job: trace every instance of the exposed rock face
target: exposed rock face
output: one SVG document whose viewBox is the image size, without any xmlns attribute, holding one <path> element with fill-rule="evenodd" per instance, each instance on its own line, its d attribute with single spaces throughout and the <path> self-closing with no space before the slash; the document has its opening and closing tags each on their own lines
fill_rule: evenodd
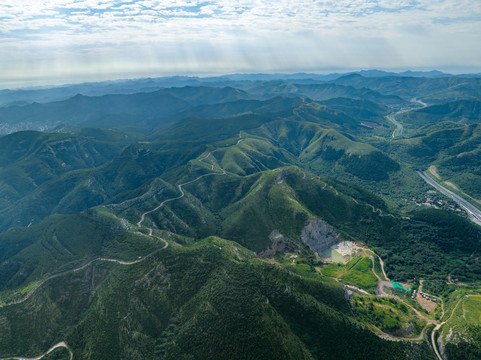
<svg viewBox="0 0 481 360">
<path fill-rule="evenodd" d="M 343 240 L 342 236 L 338 233 L 330 226 L 321 220 L 319 219 L 312 219 L 306 227 L 302 231 L 301 237 L 302 241 L 309 245 L 311 249 L 319 254 L 324 250 L 337 243 Z"/>
<path fill-rule="evenodd" d="M 260 256 L 269 257 L 275 256 L 278 253 L 284 254 L 288 251 L 290 251 L 294 249 L 288 241 L 285 238 L 278 230 L 274 230 L 270 233 L 269 237 L 272 241 L 272 245 L 261 253 L 259 254 Z"/>
</svg>

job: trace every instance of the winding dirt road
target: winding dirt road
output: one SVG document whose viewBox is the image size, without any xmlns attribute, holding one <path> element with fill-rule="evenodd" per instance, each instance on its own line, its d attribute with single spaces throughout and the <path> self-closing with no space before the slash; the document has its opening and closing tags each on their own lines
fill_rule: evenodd
<svg viewBox="0 0 481 360">
<path fill-rule="evenodd" d="M 373 267 L 372 268 L 373 273 L 378 279 L 382 281 L 375 271 L 374 270 L 374 259 L 366 253 L 371 253 L 371 254 L 376 256 L 379 260 L 381 267 L 382 272 L 384 277 L 387 281 L 391 281 L 390 280 L 386 273 L 385 274 L 384 263 L 381 257 L 373 251 L 372 250 L 367 248 L 363 248 L 364 251 L 366 255 L 367 255 L 371 258 Z"/>
<path fill-rule="evenodd" d="M 410 101 L 413 102 L 420 104 L 422 108 L 424 108 L 428 106 L 428 104 L 427 104 L 418 98 L 414 98 Z"/>
<path fill-rule="evenodd" d="M 180 195 L 176 197 L 164 200 L 157 206 L 155 208 L 145 212 L 142 214 L 140 219 L 137 223 L 137 227 L 141 227 L 144 220 L 145 220 L 145 216 L 158 210 L 165 204 L 172 201 L 178 200 L 184 197 L 185 194 L 182 188 L 183 187 L 192 183 L 196 182 L 201 179 L 208 176 L 219 176 L 226 175 L 225 170 L 221 168 L 221 172 L 213 172 L 202 175 L 193 180 L 177 185 Z M 200 159 L 198 161 L 202 162 L 211 156 L 215 152 L 220 149 L 217 149 L 210 152 Z M 239 139 L 237 141 L 236 145 L 239 145 L 244 139 L 241 138 L 241 132 L 239 132 Z M 215 165 L 211 162 L 211 170 L 214 170 Z"/>
<path fill-rule="evenodd" d="M 23 357 L 14 357 L 0 358 L 0 360 L 8 360 L 12 359 L 19 360 L 39 360 L 43 358 L 44 356 L 48 355 L 58 348 L 66 348 L 68 351 L 70 356 L 70 360 L 74 359 L 73 358 L 73 353 L 70 348 L 66 343 L 62 341 L 56 344 L 49 349 L 44 353 L 43 354 L 36 357 L 29 358 Z"/>
<path fill-rule="evenodd" d="M 371 250 L 367 248 L 362 248 L 365 255 L 369 257 L 372 263 L 371 271 L 378 281 L 377 295 L 382 297 L 395 299 L 411 309 L 415 313 L 418 318 L 426 321 L 426 325 L 423 329 L 418 337 L 414 338 L 401 338 L 395 337 L 383 332 L 377 328 L 379 336 L 384 339 L 394 341 L 418 341 L 423 340 L 425 331 L 428 326 L 436 323 L 436 321 L 428 318 L 418 310 L 411 305 L 403 299 L 395 295 L 389 294 L 385 292 L 383 288 L 385 283 L 387 283 L 389 280 L 384 270 L 384 263 L 380 257 L 376 253 Z M 380 262 L 383 274 L 387 281 L 381 279 L 381 277 L 376 273 L 374 263 L 374 256 L 377 256 Z M 368 294 L 369 297 L 374 295 Z"/>
<path fill-rule="evenodd" d="M 226 173 L 223 169 L 222 172 L 218 173 L 208 173 L 200 176 L 195 179 L 182 184 L 177 185 L 179 191 L 180 191 L 181 195 L 178 196 L 173 198 L 167 199 L 161 202 L 158 206 L 153 209 L 143 213 L 141 216 L 141 218 L 138 223 L 137 221 L 137 226 L 140 227 L 142 226 L 142 222 L 145 220 L 145 216 L 158 210 L 159 209 L 166 203 L 183 198 L 185 195 L 184 191 L 183 191 L 182 187 L 195 182 L 201 179 L 202 178 L 209 176 L 218 175 L 225 175 Z"/>
<path fill-rule="evenodd" d="M 379 336 L 384 339 L 394 341 L 419 341 L 423 339 L 426 329 L 429 325 L 436 324 L 431 334 L 431 343 L 438 360 L 444 360 L 439 351 L 435 338 L 435 333 L 446 323 L 452 318 L 463 297 L 459 299 L 451 312 L 449 318 L 442 322 L 430 319 L 402 299 L 394 295 L 388 294 L 383 291 L 379 291 L 379 287 L 382 287 L 384 282 L 376 272 L 374 265 L 374 255 L 378 257 L 380 261 L 383 274 L 387 280 L 389 280 L 384 271 L 384 264 L 381 258 L 371 250 L 367 248 L 363 248 L 363 252 L 371 259 L 372 263 L 371 271 L 378 280 L 378 292 L 380 296 L 394 298 L 409 307 L 413 311 L 415 312 L 418 317 L 423 319 L 427 322 L 426 325 L 419 336 L 415 338 L 397 338 L 383 332 L 377 328 Z M 440 319 L 444 317 L 445 312 L 444 305 L 444 301 L 439 297 L 429 294 L 430 296 L 438 299 L 441 305 L 442 313 Z M 419 291 L 422 291 L 424 280 L 420 280 L 420 284 Z M 476 294 L 468 296 L 481 296 Z"/>
<path fill-rule="evenodd" d="M 110 258 L 98 257 L 93 259 L 77 268 L 65 271 L 48 277 L 44 279 L 34 286 L 31 290 L 27 292 L 23 298 L 8 303 L 0 304 L 0 308 L 7 307 L 13 305 L 22 303 L 29 299 L 39 288 L 47 282 L 51 280 L 65 275 L 73 272 L 77 272 L 82 270 L 88 267 L 93 263 L 98 261 L 109 262 L 115 263 L 123 265 L 133 265 L 141 262 L 154 255 L 160 251 L 168 247 L 168 242 L 165 240 L 156 236 L 150 235 L 164 242 L 164 246 L 143 257 L 139 257 L 137 260 L 128 261 Z"/>
<path fill-rule="evenodd" d="M 139 263 L 154 255 L 160 251 L 167 248 L 169 244 L 166 240 L 153 235 L 153 228 L 147 228 L 149 232 L 148 235 L 164 242 L 164 246 L 145 256 L 131 261 L 100 257 L 93 259 L 77 268 L 59 273 L 46 278 L 41 281 L 32 288 L 23 298 L 4 304 L 0 304 L 0 308 L 22 303 L 29 299 L 42 285 L 51 280 L 62 276 L 72 272 L 77 272 L 86 268 L 96 261 L 111 262 L 127 266 Z M 220 169 L 223 171 L 216 173 L 208 173 L 200 176 L 193 180 L 177 185 L 180 195 L 176 197 L 164 200 L 155 208 L 143 213 L 136 225 L 140 228 L 145 218 L 145 216 L 160 209 L 163 205 L 169 202 L 183 198 L 185 194 L 182 187 L 195 182 L 205 177 L 210 176 L 226 175 L 225 169 Z M 12 359 L 21 360 L 39 360 L 52 352 L 56 349 L 62 347 L 66 348 L 70 354 L 70 360 L 73 360 L 73 353 L 69 346 L 63 341 L 54 345 L 43 354 L 33 358 L 19 357 L 0 358 L 0 360 Z M 203 161 L 211 156 L 217 149 L 210 152 L 198 161 Z M 240 131 L 239 135 L 239 139 L 236 144 L 237 145 L 243 140 Z M 211 169 L 214 170 L 214 163 L 211 163 Z M 137 234 L 145 235 L 142 232 Z"/>
<path fill-rule="evenodd" d="M 432 345 L 438 358 L 438 360 L 444 360 L 439 351 L 438 350 L 437 345 L 435 339 L 435 332 L 437 331 L 446 323 L 452 318 L 458 306 L 461 302 L 463 300 L 464 296 L 476 297 L 480 297 L 481 295 L 473 294 L 470 295 L 466 294 L 461 297 L 457 302 L 450 314 L 449 318 L 442 322 L 436 325 L 431 334 L 431 339 Z M 443 310 L 443 315 L 444 313 L 444 308 Z"/>
<path fill-rule="evenodd" d="M 462 297 L 461 297 L 456 304 L 451 313 L 448 319 L 436 325 L 431 334 L 431 339 L 432 345 L 437 357 L 438 357 L 438 360 L 444 360 L 439 351 L 435 340 L 435 333 L 447 322 L 452 318 L 456 309 L 460 303 L 462 299 Z"/>
</svg>

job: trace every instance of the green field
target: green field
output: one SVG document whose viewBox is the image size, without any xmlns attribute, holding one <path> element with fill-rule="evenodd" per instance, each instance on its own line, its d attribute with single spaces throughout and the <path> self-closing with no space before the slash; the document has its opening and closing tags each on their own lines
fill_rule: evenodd
<svg viewBox="0 0 481 360">
<path fill-rule="evenodd" d="M 419 320 L 412 310 L 402 303 L 392 298 L 389 299 L 376 297 L 361 297 L 353 296 L 352 302 L 354 313 L 365 323 L 373 325 L 384 332 L 399 337 L 415 337 L 419 335 L 426 324 L 425 320 Z"/>
<path fill-rule="evenodd" d="M 358 256 L 358 257 L 352 259 L 345 264 L 339 263 L 332 263 L 322 267 L 320 270 L 321 274 L 322 274 L 329 277 L 338 277 L 343 274 L 345 273 L 355 266 L 362 258 L 362 256 Z"/>
<path fill-rule="evenodd" d="M 481 359 L 481 295 L 460 298 L 460 302 L 449 321 L 443 326 L 441 334 L 444 343 L 446 343 L 446 348 L 445 352 L 449 359 Z"/>
<path fill-rule="evenodd" d="M 363 289 L 371 292 L 375 290 L 377 286 L 377 279 L 372 272 L 372 260 L 368 257 L 363 257 L 357 264 L 350 269 L 346 274 L 342 275 L 340 279 L 344 281 L 349 284 L 359 287 Z"/>
<path fill-rule="evenodd" d="M 481 322 L 481 295 L 471 296 L 467 297 L 465 296 L 461 298 L 460 302 L 450 320 L 446 324 L 443 328 L 443 335 L 451 328 L 455 328 L 460 326 L 469 325 L 479 325 Z"/>
<path fill-rule="evenodd" d="M 375 290 L 377 286 L 377 279 L 372 272 L 372 262 L 370 258 L 365 256 L 358 256 L 345 264 L 337 263 L 330 264 L 320 269 L 321 273 L 326 276 L 338 278 L 347 283 L 371 292 Z"/>
</svg>

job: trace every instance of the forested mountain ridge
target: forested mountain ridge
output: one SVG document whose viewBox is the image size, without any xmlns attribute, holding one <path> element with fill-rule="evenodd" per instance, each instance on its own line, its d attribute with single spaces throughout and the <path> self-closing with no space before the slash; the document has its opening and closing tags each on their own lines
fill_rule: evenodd
<svg viewBox="0 0 481 360">
<path fill-rule="evenodd" d="M 430 169 L 444 186 L 451 182 L 467 195 L 477 196 L 478 111 L 470 92 L 465 92 L 466 99 L 417 109 L 409 100 L 456 86 L 478 81 L 466 79 L 384 77 L 349 75 L 329 83 L 315 79 L 270 79 L 264 80 L 218 79 L 141 93 L 75 97 L 51 103 L 0 107 L 0 123 L 51 130 L 47 132 L 24 131 L 0 136 L 0 356 L 38 356 L 57 344 L 52 357 L 81 359 L 201 359 L 290 358 L 433 359 L 434 326 L 446 322 L 439 332 L 451 355 L 469 346 L 476 352 L 476 339 L 466 338 L 470 346 L 450 339 L 443 329 L 459 329 L 448 319 L 461 301 L 460 293 L 475 295 L 481 280 L 481 229 L 453 202 L 435 193 L 414 171 Z M 384 289 L 388 278 L 413 286 L 424 286 L 444 303 L 430 312 L 410 296 Z M 357 254 L 343 262 L 326 255 L 325 251 L 345 240 L 358 247 Z M 389 114 L 405 126 L 405 134 L 393 138 Z"/>
</svg>

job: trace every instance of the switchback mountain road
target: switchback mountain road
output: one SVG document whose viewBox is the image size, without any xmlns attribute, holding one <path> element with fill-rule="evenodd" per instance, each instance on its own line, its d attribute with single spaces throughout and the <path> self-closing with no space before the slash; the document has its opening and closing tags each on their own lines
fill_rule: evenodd
<svg viewBox="0 0 481 360">
<path fill-rule="evenodd" d="M 437 182 L 433 179 L 424 171 L 417 171 L 418 175 L 430 185 L 437 189 L 440 192 L 454 201 L 462 208 L 467 212 L 472 221 L 481 226 L 481 212 L 479 209 L 463 198 L 444 187 Z"/>
<path fill-rule="evenodd" d="M 166 203 L 183 198 L 185 194 L 182 187 L 190 184 L 196 182 L 201 179 L 208 176 L 213 176 L 226 175 L 225 170 L 221 168 L 221 172 L 213 172 L 202 175 L 193 180 L 177 185 L 180 195 L 176 197 L 164 200 L 155 208 L 145 212 L 141 216 L 139 221 L 136 226 L 141 227 L 144 220 L 145 220 L 145 216 L 156 211 L 162 207 Z M 217 149 L 210 152 L 206 155 L 197 161 L 203 161 L 210 157 L 211 155 L 219 149 Z M 245 139 L 241 138 L 241 132 L 239 132 L 239 139 L 237 141 L 236 145 L 238 145 Z M 214 163 L 211 164 L 211 169 L 214 170 Z"/>
<path fill-rule="evenodd" d="M 159 209 L 166 203 L 183 198 L 185 194 L 182 188 L 184 186 L 195 182 L 207 176 L 220 175 L 225 175 L 226 173 L 223 169 L 222 172 L 218 173 L 208 173 L 200 176 L 195 179 L 177 186 L 179 191 L 180 191 L 181 195 L 178 196 L 173 198 L 167 199 L 163 201 L 156 207 L 155 208 L 143 213 L 141 216 L 141 218 L 137 224 L 138 227 L 141 227 L 143 220 L 144 222 L 145 216 L 158 210 Z"/>
<path fill-rule="evenodd" d="M 0 304 L 0 308 L 22 303 L 29 299 L 42 285 L 51 280 L 67 274 L 71 272 L 77 272 L 89 266 L 96 261 L 111 262 L 123 265 L 133 265 L 141 262 L 152 256 L 158 252 L 168 247 L 168 241 L 153 235 L 153 231 L 152 228 L 147 228 L 149 232 L 148 236 L 154 237 L 164 242 L 164 246 L 145 256 L 131 261 L 100 257 L 95 258 L 77 268 L 59 273 L 46 278 L 42 280 L 29 291 L 25 295 L 23 298 L 8 303 Z M 136 224 L 139 228 L 141 227 L 146 215 L 157 210 L 166 203 L 183 198 L 185 194 L 182 188 L 184 186 L 195 182 L 207 176 L 222 175 L 226 175 L 225 169 L 221 169 L 222 171 L 218 173 L 210 173 L 204 174 L 190 181 L 178 185 L 178 190 L 181 192 L 179 196 L 162 201 L 157 207 L 142 214 L 140 219 Z M 62 341 L 53 346 L 43 354 L 33 358 L 19 357 L 15 357 L 0 358 L 0 360 L 14 359 L 19 360 L 39 360 L 48 355 L 56 349 L 62 347 L 66 348 L 70 354 L 70 360 L 73 360 L 73 353 L 68 345 Z M 212 155 L 217 150 L 213 150 L 199 160 L 199 161 L 203 161 Z M 236 144 L 237 146 L 244 139 L 239 139 Z M 144 236 L 146 235 L 142 233 L 138 233 Z M 239 133 L 239 137 L 241 137 L 241 133 Z M 213 163 L 211 167 L 215 167 Z"/>
</svg>

